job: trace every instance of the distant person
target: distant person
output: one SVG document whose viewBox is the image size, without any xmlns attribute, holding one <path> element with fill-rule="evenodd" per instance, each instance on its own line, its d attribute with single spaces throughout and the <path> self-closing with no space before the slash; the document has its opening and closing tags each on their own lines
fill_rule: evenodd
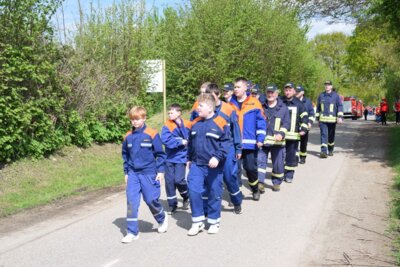
<svg viewBox="0 0 400 267">
<path fill-rule="evenodd" d="M 233 83 L 226 83 L 225 85 L 224 83 L 223 92 L 223 96 L 224 100 L 226 103 L 230 103 L 230 101 L 233 95 L 234 86 Z"/>
<path fill-rule="evenodd" d="M 296 96 L 303 104 L 306 109 L 308 116 L 308 130 L 305 135 L 301 136 L 300 137 L 299 163 L 301 164 L 305 164 L 307 155 L 307 148 L 309 132 L 315 120 L 315 113 L 314 108 L 310 99 L 304 96 L 305 92 L 305 88 L 301 85 L 296 86 Z"/>
<path fill-rule="evenodd" d="M 394 109 L 396 117 L 396 125 L 399 125 L 400 123 L 400 98 L 397 98 L 396 102 L 394 104 Z"/>
<path fill-rule="evenodd" d="M 199 116 L 197 110 L 198 104 L 197 100 L 196 100 L 192 107 L 190 117 L 190 121 L 192 121 Z M 199 91 L 200 95 L 205 94 L 207 86 L 212 82 L 205 82 L 201 84 Z"/>
<path fill-rule="evenodd" d="M 255 84 L 252 88 L 251 91 L 251 95 L 259 100 L 262 105 L 264 105 L 266 101 L 266 97 L 264 93 L 263 93 L 259 84 Z"/>
<path fill-rule="evenodd" d="M 339 124 L 343 122 L 343 106 L 340 97 L 337 93 L 332 90 L 332 82 L 328 79 L 324 84 L 325 88 L 325 92 L 323 92 L 319 95 L 317 103 L 316 117 L 319 121 L 320 132 L 321 136 L 321 149 L 320 158 L 327 158 L 327 156 L 333 156 L 334 147 L 335 143 L 335 138 L 336 124 L 339 123 Z"/>
<path fill-rule="evenodd" d="M 368 113 L 369 113 L 367 108 L 365 108 L 364 110 L 364 114 L 365 122 L 367 119 Z"/>
<path fill-rule="evenodd" d="M 129 243 L 139 238 L 138 212 L 142 194 L 144 200 L 158 224 L 158 233 L 166 233 L 168 226 L 168 217 L 159 199 L 160 195 L 160 180 L 164 179 L 164 166 L 166 155 L 163 149 L 162 142 L 160 137 L 156 130 L 147 127 L 145 123 L 146 119 L 146 109 L 142 107 L 135 107 L 130 110 L 128 114 L 132 124 L 132 130 L 127 133 L 123 142 L 122 147 L 123 168 L 125 176 L 127 203 L 127 235 L 120 241 L 123 243 Z"/>
<path fill-rule="evenodd" d="M 388 104 L 386 98 L 382 98 L 382 100 L 380 104 L 381 120 L 381 124 L 383 125 L 387 125 L 387 117 L 386 119 L 387 114 L 389 111 Z"/>
<path fill-rule="evenodd" d="M 182 119 L 182 110 L 180 104 L 172 104 L 169 108 L 168 113 L 169 119 L 162 128 L 161 135 L 161 139 L 165 147 L 165 150 L 167 155 L 165 165 L 165 186 L 169 208 L 168 214 L 174 214 L 177 210 L 177 198 L 176 191 L 177 189 L 183 200 L 182 210 L 187 210 L 189 206 L 189 201 L 187 181 L 185 177 L 187 160 L 187 147 L 189 135 L 189 131 L 191 123 L 189 121 Z"/>
</svg>

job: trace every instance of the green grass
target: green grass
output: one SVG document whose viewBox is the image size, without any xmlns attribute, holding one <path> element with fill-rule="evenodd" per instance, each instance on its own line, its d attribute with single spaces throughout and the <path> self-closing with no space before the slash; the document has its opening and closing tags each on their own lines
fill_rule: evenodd
<svg viewBox="0 0 400 267">
<path fill-rule="evenodd" d="M 0 217 L 4 217 L 15 213 L 22 210 L 53 202 L 60 199 L 70 196 L 84 194 L 96 190 L 120 185 L 124 182 L 122 169 L 121 148 L 121 144 L 106 144 L 104 145 L 95 145 L 87 149 L 72 147 L 67 147 L 56 153 L 48 158 L 34 161 L 27 159 L 16 162 L 0 170 Z M 163 124 L 163 114 L 161 113 L 155 115 L 147 121 L 147 125 L 160 131 Z M 184 117 L 188 118 L 188 112 L 185 112 Z"/>
<path fill-rule="evenodd" d="M 390 142 L 389 155 L 390 163 L 395 173 L 394 183 L 391 194 L 392 195 L 391 216 L 392 217 L 390 230 L 394 235 L 394 247 L 396 260 L 398 265 L 400 265 L 400 128 L 396 127 L 391 129 L 390 136 Z"/>
</svg>

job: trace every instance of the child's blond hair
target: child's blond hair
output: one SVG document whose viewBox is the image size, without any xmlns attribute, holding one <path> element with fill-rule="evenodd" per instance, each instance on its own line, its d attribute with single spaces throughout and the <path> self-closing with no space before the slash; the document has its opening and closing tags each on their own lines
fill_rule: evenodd
<svg viewBox="0 0 400 267">
<path fill-rule="evenodd" d="M 214 98 L 211 94 L 206 94 L 208 93 L 200 95 L 197 98 L 198 103 L 205 103 L 210 106 L 213 111 L 215 111 L 216 103 L 215 99 Z"/>
<path fill-rule="evenodd" d="M 145 108 L 140 106 L 138 106 L 130 109 L 128 113 L 128 117 L 132 120 L 139 119 L 145 119 L 147 115 L 147 112 Z"/>
</svg>

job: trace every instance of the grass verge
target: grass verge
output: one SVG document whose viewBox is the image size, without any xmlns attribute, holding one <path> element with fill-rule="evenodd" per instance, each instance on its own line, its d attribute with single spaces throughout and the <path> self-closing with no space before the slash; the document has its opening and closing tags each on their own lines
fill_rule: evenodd
<svg viewBox="0 0 400 267">
<path fill-rule="evenodd" d="M 70 196 L 84 194 L 96 190 L 121 185 L 124 181 L 123 177 L 121 153 L 121 144 L 106 144 L 104 145 L 94 145 L 87 149 L 83 149 L 75 147 L 67 147 L 47 158 L 34 161 L 27 159 L 19 161 L 0 169 L 0 217 L 4 217 L 15 213 L 22 210 L 42 205 Z M 160 131 L 163 124 L 163 114 L 159 113 L 154 115 L 147 121 L 147 125 Z M 184 117 L 188 118 L 188 112 L 185 112 Z"/>
<path fill-rule="evenodd" d="M 394 183 L 391 194 L 392 195 L 391 216 L 392 220 L 391 225 L 391 231 L 394 235 L 394 248 L 397 265 L 400 265 L 400 128 L 396 127 L 391 129 L 390 136 L 390 141 L 389 156 L 391 165 L 395 173 Z"/>
</svg>

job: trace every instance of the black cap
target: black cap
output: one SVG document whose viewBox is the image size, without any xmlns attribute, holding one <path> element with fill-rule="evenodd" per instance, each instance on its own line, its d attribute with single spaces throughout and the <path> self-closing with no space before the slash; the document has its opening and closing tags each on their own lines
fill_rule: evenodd
<svg viewBox="0 0 400 267">
<path fill-rule="evenodd" d="M 269 83 L 266 87 L 266 89 L 265 87 L 266 92 L 274 92 L 278 90 L 278 89 L 275 83 Z"/>
<path fill-rule="evenodd" d="M 233 83 L 226 83 L 223 88 L 224 91 L 230 91 L 234 90 L 234 86 Z"/>
<path fill-rule="evenodd" d="M 284 86 L 284 88 L 290 87 L 291 88 L 295 88 L 293 83 L 291 82 L 287 82 Z"/>
<path fill-rule="evenodd" d="M 326 85 L 332 85 L 332 81 L 331 80 L 327 80 L 323 83 Z"/>
<path fill-rule="evenodd" d="M 301 85 L 297 85 L 296 87 L 296 91 L 299 92 L 304 92 L 305 90 L 305 88 Z"/>
</svg>

